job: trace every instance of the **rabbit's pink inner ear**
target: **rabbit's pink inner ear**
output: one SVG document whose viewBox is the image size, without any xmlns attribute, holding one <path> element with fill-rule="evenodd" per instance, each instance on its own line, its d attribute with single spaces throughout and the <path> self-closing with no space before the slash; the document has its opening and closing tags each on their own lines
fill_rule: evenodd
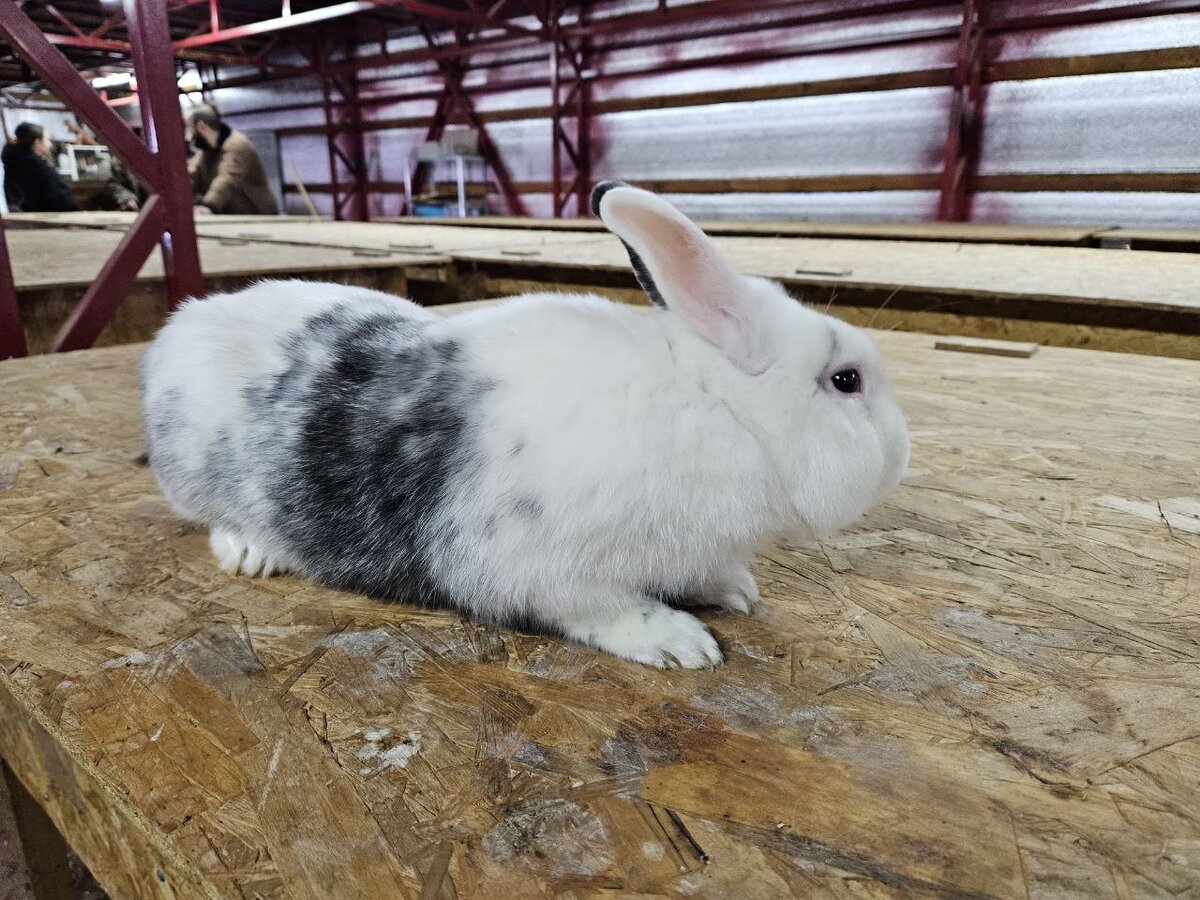
<svg viewBox="0 0 1200 900">
<path fill-rule="evenodd" d="M 616 187 L 601 199 L 602 216 L 611 229 L 634 249 L 647 269 L 656 290 L 671 311 L 687 321 L 695 331 L 715 345 L 739 368 L 754 374 L 766 366 L 759 362 L 761 338 L 759 326 L 750 304 L 748 284 L 721 256 L 712 242 L 696 225 L 660 198 L 638 189 Z"/>
</svg>

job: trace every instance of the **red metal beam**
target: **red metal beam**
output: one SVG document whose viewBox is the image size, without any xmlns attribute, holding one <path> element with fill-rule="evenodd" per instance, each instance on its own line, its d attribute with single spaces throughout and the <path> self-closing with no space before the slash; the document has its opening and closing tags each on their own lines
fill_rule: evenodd
<svg viewBox="0 0 1200 900">
<path fill-rule="evenodd" d="M 557 218 L 565 216 L 569 199 L 575 198 L 574 216 L 585 216 L 589 213 L 588 200 L 591 183 L 589 117 L 589 63 L 590 37 L 573 38 L 564 36 L 560 27 L 561 8 L 558 0 L 549 0 L 546 9 L 546 23 L 551 44 L 550 70 L 552 163 L 551 181 L 552 215 Z M 588 10 L 587 0 L 581 0 L 577 8 L 579 22 L 586 22 Z M 573 135 L 568 130 L 568 122 L 574 122 Z"/>
<path fill-rule="evenodd" d="M 2 217 L 0 219 L 0 360 L 25 356 L 27 352 L 25 333 L 20 317 L 17 297 Z"/>
<path fill-rule="evenodd" d="M 185 297 L 202 295 L 204 289 L 193 217 L 193 200 L 190 177 L 187 170 L 187 154 L 167 12 L 163 5 L 135 0 L 125 0 L 127 25 L 130 34 L 135 71 L 138 77 L 140 106 L 145 144 L 154 155 L 162 174 L 159 189 L 165 207 L 160 242 L 170 301 L 176 307 Z"/>
<path fill-rule="evenodd" d="M 349 0 L 334 5 L 219 30 L 174 42 L 175 49 L 185 49 L 239 40 L 248 37 L 326 22 L 376 8 L 376 4 L 367 0 Z"/>
<path fill-rule="evenodd" d="M 367 192 L 368 177 L 363 136 L 363 124 L 358 99 L 357 74 L 329 74 L 329 51 L 327 42 L 318 40 L 312 52 L 312 58 L 320 76 L 323 106 L 326 125 L 325 133 L 331 178 L 333 213 L 336 220 L 368 221 L 370 215 Z M 354 45 L 348 41 L 344 49 L 344 55 L 353 55 Z M 343 180 L 347 185 L 343 191 Z"/>
<path fill-rule="evenodd" d="M 84 33 L 72 22 L 61 13 L 52 3 L 47 2 L 43 4 L 43 8 L 71 32 L 80 37 L 85 37 Z"/>
<path fill-rule="evenodd" d="M 944 151 L 937 219 L 947 221 L 970 221 L 973 196 L 973 183 L 978 169 L 983 123 L 984 85 L 983 72 L 987 62 L 987 30 L 990 0 L 964 0 L 961 26 L 954 75 L 949 127 Z"/>
<path fill-rule="evenodd" d="M 428 19 L 435 19 L 461 25 L 472 26 L 476 28 L 494 28 L 518 35 L 541 36 L 541 29 L 530 29 L 502 19 L 496 14 L 480 10 L 470 11 L 456 10 L 420 0 L 371 0 L 377 7 L 398 7 L 417 16 Z"/>
</svg>

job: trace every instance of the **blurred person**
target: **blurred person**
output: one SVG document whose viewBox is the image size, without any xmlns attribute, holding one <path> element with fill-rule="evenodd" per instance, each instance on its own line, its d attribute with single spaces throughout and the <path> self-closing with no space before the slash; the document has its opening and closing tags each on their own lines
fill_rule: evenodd
<svg viewBox="0 0 1200 900">
<path fill-rule="evenodd" d="M 141 182 L 118 157 L 112 156 L 110 160 L 110 177 L 98 198 L 100 208 L 107 210 L 136 211 L 145 203 L 148 193 Z M 140 141 L 143 134 L 141 126 L 134 125 L 130 128 Z"/>
<path fill-rule="evenodd" d="M 115 155 L 110 161 L 111 169 L 110 177 L 98 197 L 98 202 L 101 209 L 112 210 L 137 211 L 145 201 L 147 193 L 142 184 Z"/>
<path fill-rule="evenodd" d="M 25 212 L 59 212 L 78 211 L 80 207 L 74 198 L 69 187 L 49 158 L 52 145 L 43 128 L 33 123 L 24 122 L 17 126 L 14 133 L 15 139 L 0 151 L 0 160 L 4 167 L 4 190 L 10 209 Z"/>
<path fill-rule="evenodd" d="M 276 200 L 270 190 L 262 163 L 254 146 L 246 136 L 225 124 L 214 106 L 201 105 L 192 109 L 187 116 L 188 139 L 198 150 L 188 162 L 197 213 L 274 215 L 278 212 Z"/>
</svg>

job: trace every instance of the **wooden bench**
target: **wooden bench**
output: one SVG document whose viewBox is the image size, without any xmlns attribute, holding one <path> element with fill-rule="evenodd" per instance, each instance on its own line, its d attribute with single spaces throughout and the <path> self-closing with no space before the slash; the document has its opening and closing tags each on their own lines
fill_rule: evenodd
<svg viewBox="0 0 1200 900">
<path fill-rule="evenodd" d="M 720 670 L 658 672 L 551 639 L 480 626 L 451 614 L 384 604 L 288 578 L 256 580 L 223 576 L 210 560 L 205 536 L 175 520 L 138 457 L 137 345 L 0 362 L 0 753 L 114 897 L 510 898 L 571 895 L 773 898 L 790 895 L 1151 897 L 1182 894 L 1200 884 L 1200 426 L 1200 362 L 1043 347 L 1029 357 L 938 351 L 928 334 L 877 333 L 913 427 L 912 467 L 894 496 L 847 533 L 825 542 L 767 548 L 754 565 L 765 600 L 754 616 L 705 614 L 729 660 Z"/>
</svg>

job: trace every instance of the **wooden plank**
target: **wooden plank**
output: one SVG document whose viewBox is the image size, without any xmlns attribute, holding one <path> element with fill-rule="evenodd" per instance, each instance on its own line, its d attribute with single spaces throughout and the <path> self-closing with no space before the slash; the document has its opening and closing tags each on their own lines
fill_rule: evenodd
<svg viewBox="0 0 1200 900">
<path fill-rule="evenodd" d="M 900 490 L 849 532 L 821 543 L 777 545 L 755 562 L 765 601 L 755 617 L 707 615 L 730 660 L 716 672 L 654 672 L 554 640 L 477 626 L 448 613 L 381 604 L 284 577 L 262 581 L 222 576 L 209 559 L 206 538 L 177 521 L 135 458 L 142 448 L 137 408 L 137 345 L 0 363 L 0 442 L 0 752 L 47 803 L 53 818 L 115 896 L 527 897 L 588 894 L 768 898 L 792 895 L 1145 897 L 1184 894 L 1200 881 L 1200 630 L 1200 503 L 1195 476 L 1200 362 L 1043 348 L 1030 360 L 938 352 L 926 335 L 876 333 L 912 425 L 913 459 Z"/>
<path fill-rule="evenodd" d="M 1030 358 L 1038 350 L 1038 345 L 1033 343 L 1024 343 L 961 337 L 948 337 L 935 340 L 934 348 L 940 350 L 1019 358 Z"/>
<path fill-rule="evenodd" d="M 1073 56 L 1007 60 L 990 63 L 985 69 L 985 80 L 989 82 L 1077 76 L 1110 73 L 1119 73 L 1193 68 L 1200 67 L 1200 47 L 1185 46 Z"/>
<path fill-rule="evenodd" d="M 202 237 L 244 240 L 257 244 L 261 243 L 350 249 L 430 257 L 427 263 L 446 262 L 444 256 L 461 250 L 490 249 L 502 253 L 554 244 L 569 244 L 589 240 L 591 235 L 545 230 L 537 231 L 479 228 L 455 230 L 427 224 L 403 225 L 392 223 L 326 222 L 294 219 L 286 222 L 245 224 L 216 221 L 198 223 L 197 230 Z"/>
<path fill-rule="evenodd" d="M 1017 192 L 1181 192 L 1188 193 L 1200 191 L 1200 173 L 1193 171 L 1173 172 L 1039 173 L 1002 173 L 979 175 L 974 182 L 974 191 Z"/>
</svg>

